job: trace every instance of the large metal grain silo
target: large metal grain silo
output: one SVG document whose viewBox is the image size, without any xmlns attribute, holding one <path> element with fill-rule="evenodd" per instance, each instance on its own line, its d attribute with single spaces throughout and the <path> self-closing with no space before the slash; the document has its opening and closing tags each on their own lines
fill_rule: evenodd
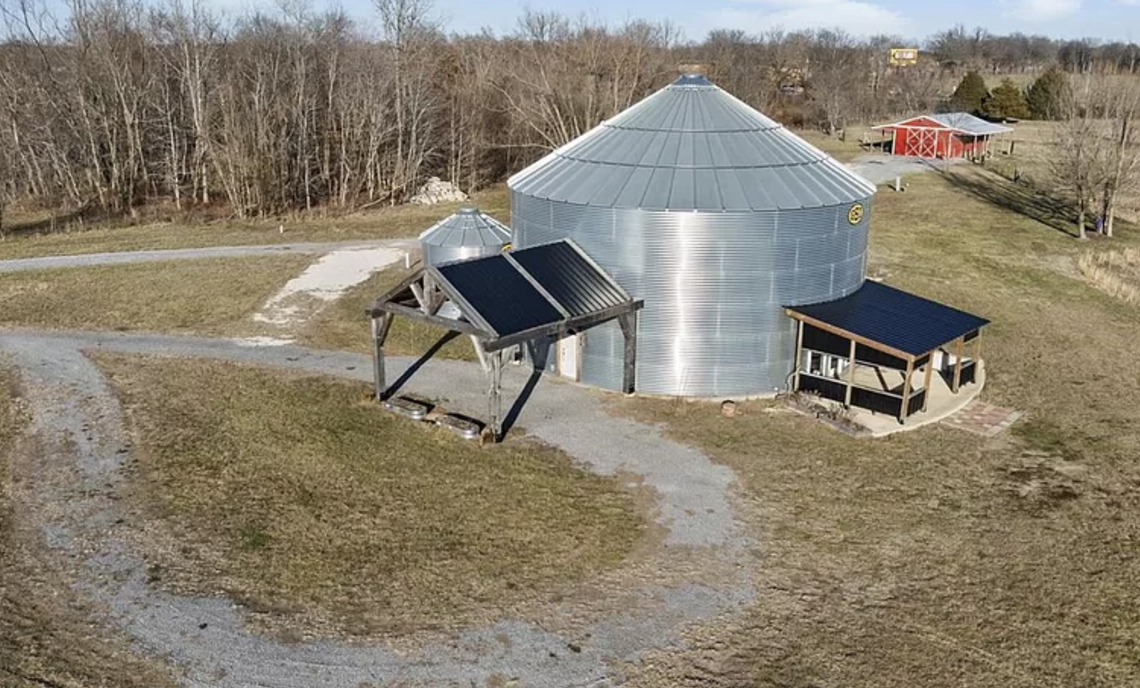
<svg viewBox="0 0 1140 688">
<path fill-rule="evenodd" d="M 638 333 L 637 390 L 644 393 L 701 397 L 768 394 L 784 386 L 793 368 L 795 329 L 782 307 L 823 302 L 846 296 L 863 285 L 873 184 L 702 77 L 690 74 L 525 169 L 510 180 L 514 244 L 521 248 L 571 237 L 631 294 L 646 301 Z M 555 359 L 562 374 L 602 388 L 618 389 L 622 379 L 623 338 L 612 323 L 559 344 Z"/>
<path fill-rule="evenodd" d="M 493 255 L 500 253 L 505 245 L 511 242 L 511 230 L 500 222 L 472 207 L 462 207 L 454 214 L 421 233 L 419 239 L 421 243 L 425 265 L 432 265 Z"/>
</svg>

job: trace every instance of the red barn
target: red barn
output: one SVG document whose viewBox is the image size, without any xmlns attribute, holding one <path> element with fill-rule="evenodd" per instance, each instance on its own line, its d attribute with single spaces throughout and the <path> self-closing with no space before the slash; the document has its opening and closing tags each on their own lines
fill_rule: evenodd
<svg viewBox="0 0 1140 688">
<path fill-rule="evenodd" d="M 891 150 L 893 154 L 926 158 L 948 158 L 973 157 L 987 153 L 993 136 L 1012 131 L 1009 127 L 989 122 L 964 112 L 917 116 L 897 123 L 880 125 L 872 128 L 891 136 Z"/>
</svg>

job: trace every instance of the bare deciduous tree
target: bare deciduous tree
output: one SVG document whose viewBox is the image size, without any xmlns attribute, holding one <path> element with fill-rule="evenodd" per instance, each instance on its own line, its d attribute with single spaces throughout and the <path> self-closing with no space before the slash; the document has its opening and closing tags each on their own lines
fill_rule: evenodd
<svg viewBox="0 0 1140 688">
<path fill-rule="evenodd" d="M 1108 126 L 1108 140 L 1104 142 L 1102 204 L 1103 231 L 1106 236 L 1112 237 L 1120 194 L 1135 189 L 1140 182 L 1140 135 L 1137 131 L 1137 118 L 1140 114 L 1140 77 L 1130 77 L 1109 82 L 1100 80 L 1101 107 Z"/>
<path fill-rule="evenodd" d="M 205 0 L 68 0 L 64 5 L 46 0 L 0 0 L 0 155 L 7 199 L 133 213 L 140 204 L 171 202 L 176 209 L 217 204 L 242 217 L 329 207 L 349 208 L 404 201 L 428 175 L 443 175 L 471 190 L 500 180 L 553 148 L 573 139 L 674 79 L 682 65 L 697 65 L 728 91 L 780 121 L 835 131 L 850 121 L 877 120 L 934 108 L 942 85 L 960 65 L 986 70 L 1040 71 L 1052 61 L 1076 71 L 1136 74 L 1140 49 L 1123 43 L 1059 42 L 1036 36 L 997 36 L 961 28 L 936 36 L 928 45 L 935 55 L 903 70 L 885 62 L 896 37 L 857 39 L 837 31 L 771 31 L 756 36 L 734 29 L 713 32 L 700 41 L 682 43 L 674 25 L 631 20 L 616 25 L 549 12 L 526 12 L 512 35 L 446 35 L 432 14 L 431 0 L 373 0 L 382 32 L 372 36 L 341 12 L 316 12 L 303 0 L 279 0 L 274 9 L 232 19 L 210 8 Z M 1119 97 L 1098 102 L 1101 126 L 1083 116 L 1069 126 L 1097 128 L 1102 170 L 1096 189 L 1110 232 L 1121 194 L 1134 183 L 1135 109 Z"/>
<path fill-rule="evenodd" d="M 1049 160 L 1054 189 L 1071 200 L 1077 208 L 1077 236 L 1082 239 L 1086 238 L 1088 215 L 1093 210 L 1096 194 L 1103 181 L 1104 159 L 1104 122 L 1098 119 L 1093 104 L 1093 92 L 1091 80 L 1086 78 L 1083 84 L 1062 108 L 1064 117 L 1055 129 L 1052 154 Z"/>
</svg>

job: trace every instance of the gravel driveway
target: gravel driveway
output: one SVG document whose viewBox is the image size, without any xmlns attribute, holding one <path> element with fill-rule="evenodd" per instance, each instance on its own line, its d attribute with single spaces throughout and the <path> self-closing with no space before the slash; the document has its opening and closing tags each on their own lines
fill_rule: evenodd
<svg viewBox="0 0 1140 688">
<path fill-rule="evenodd" d="M 340 250 L 383 248 L 408 249 L 416 248 L 420 245 L 413 239 L 390 240 L 279 244 L 136 251 L 36 257 L 0 261 L 0 273 L 5 273 L 60 268 L 73 268 L 196 259 L 277 255 L 292 253 L 321 255 Z"/>
<path fill-rule="evenodd" d="M 913 157 L 873 154 L 862 154 L 847 166 L 868 180 L 878 185 L 892 183 L 896 177 L 939 170 L 963 161 L 958 159 L 946 160 L 935 160 Z"/>
<path fill-rule="evenodd" d="M 654 519 L 665 532 L 660 551 L 639 573 L 613 577 L 593 595 L 603 600 L 596 609 L 558 603 L 540 619 L 510 620 L 428 640 L 415 647 L 392 647 L 379 642 L 310 641 L 290 644 L 249 631 L 240 610 L 227 599 L 177 596 L 148 585 L 144 561 L 128 544 L 132 517 L 121 501 L 128 448 L 120 408 L 104 377 L 82 352 L 92 350 L 215 358 L 329 374 L 366 382 L 371 378 L 370 360 L 356 354 L 315 351 L 293 346 L 258 348 L 227 340 L 107 333 L 0 332 L 0 352 L 19 369 L 43 451 L 42 465 L 20 483 L 28 517 L 40 526 L 48 544 L 75 573 L 79 587 L 106 607 L 109 621 L 129 633 L 144 652 L 172 661 L 186 686 L 354 688 L 366 685 L 482 686 L 512 679 L 524 686 L 609 686 L 622 682 L 620 666 L 655 648 L 681 646 L 685 628 L 736 613 L 754 597 L 753 546 L 734 514 L 733 473 L 696 450 L 665 439 L 656 427 L 608 415 L 602 394 L 543 377 L 517 421 L 529 433 L 568 452 L 588 468 L 604 475 L 638 475 L 658 495 Z M 432 360 L 413 376 L 407 388 L 421 395 L 445 399 L 450 409 L 482 415 L 484 379 L 477 365 Z M 510 368 L 504 375 L 505 399 L 513 399 L 526 383 L 527 371 Z M 389 371 L 395 380 L 411 361 L 392 358 Z"/>
</svg>

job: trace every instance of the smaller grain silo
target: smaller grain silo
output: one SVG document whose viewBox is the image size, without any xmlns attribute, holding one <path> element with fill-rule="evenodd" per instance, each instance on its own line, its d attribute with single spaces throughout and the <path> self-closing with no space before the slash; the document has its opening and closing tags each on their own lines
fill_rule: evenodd
<svg viewBox="0 0 1140 688">
<path fill-rule="evenodd" d="M 435 265 L 499 254 L 511 240 L 511 229 L 474 207 L 463 207 L 453 214 L 422 233 L 419 238 L 423 251 L 424 265 Z"/>
</svg>

